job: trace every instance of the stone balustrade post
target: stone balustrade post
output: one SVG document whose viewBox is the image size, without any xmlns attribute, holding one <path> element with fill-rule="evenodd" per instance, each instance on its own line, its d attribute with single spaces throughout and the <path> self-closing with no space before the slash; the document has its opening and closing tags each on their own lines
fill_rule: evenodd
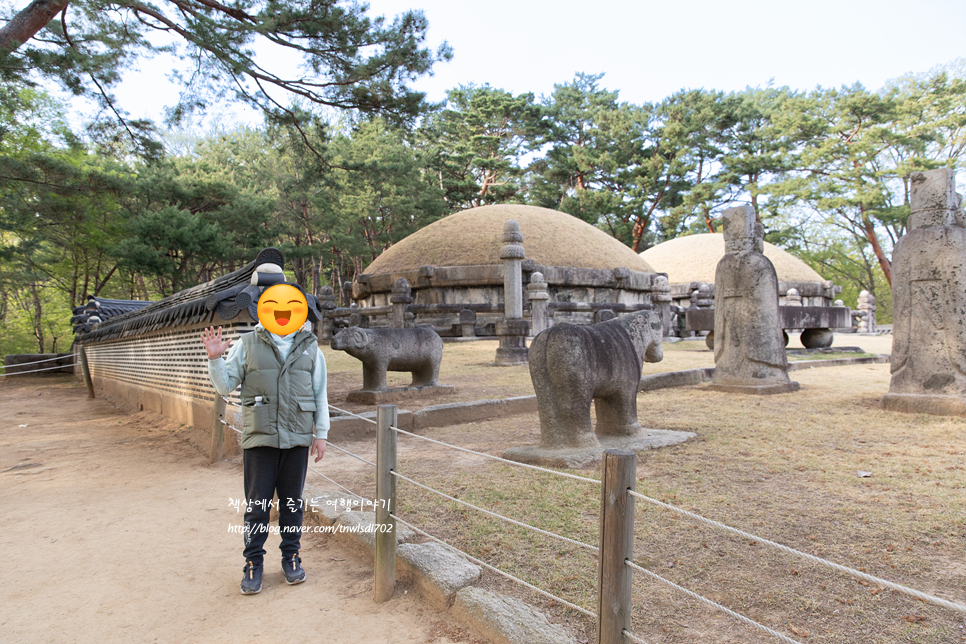
<svg viewBox="0 0 966 644">
<path fill-rule="evenodd" d="M 327 285 L 322 287 L 319 298 L 319 303 L 322 314 L 322 318 L 319 323 L 318 338 L 321 341 L 328 342 L 334 336 L 334 330 L 335 320 L 327 316 L 326 313 L 337 308 L 335 295 L 333 289 Z"/>
<path fill-rule="evenodd" d="M 549 297 L 548 286 L 542 273 L 538 272 L 534 272 L 531 276 L 528 288 L 528 295 L 531 307 L 531 317 L 532 333 L 534 337 L 550 326 L 548 312 L 548 303 Z"/>
<path fill-rule="evenodd" d="M 500 250 L 500 257 L 504 262 L 504 284 L 505 318 L 496 322 L 496 332 L 499 337 L 500 345 L 497 350 L 495 363 L 499 365 L 509 365 L 526 364 L 528 357 L 526 341 L 530 325 L 523 317 L 522 262 L 525 257 L 525 250 L 522 243 L 524 239 L 517 221 L 510 219 L 504 225 L 502 239 L 503 245 Z"/>
<path fill-rule="evenodd" d="M 662 333 L 665 338 L 674 335 L 671 322 L 672 318 L 671 308 L 672 300 L 669 281 L 667 275 L 659 274 L 654 284 L 654 288 L 651 295 L 651 300 L 655 307 L 661 311 Z"/>
<path fill-rule="evenodd" d="M 394 282 L 390 299 L 392 307 L 392 328 L 407 328 L 407 308 L 413 301 L 411 294 L 411 288 L 408 282 L 405 278 L 399 278 Z"/>
<path fill-rule="evenodd" d="M 875 297 L 864 289 L 859 295 L 858 300 L 858 309 L 862 314 L 860 320 L 858 332 L 874 334 L 876 325 L 875 318 L 875 309 L 876 311 Z"/>
</svg>

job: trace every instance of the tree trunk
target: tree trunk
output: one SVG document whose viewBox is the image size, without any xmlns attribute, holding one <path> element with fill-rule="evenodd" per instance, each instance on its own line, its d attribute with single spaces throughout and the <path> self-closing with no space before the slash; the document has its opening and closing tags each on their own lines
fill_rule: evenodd
<svg viewBox="0 0 966 644">
<path fill-rule="evenodd" d="M 33 318 L 34 334 L 38 342 L 39 352 L 43 355 L 45 347 L 45 340 L 43 328 L 42 311 L 42 304 L 40 299 L 38 290 L 35 283 L 31 283 L 30 287 L 32 296 L 34 309 L 33 314 Z"/>
<path fill-rule="evenodd" d="M 145 301 L 149 300 L 149 295 L 143 277 L 142 273 L 134 273 L 142 296 Z"/>
<path fill-rule="evenodd" d="M 95 290 L 93 294 L 96 296 L 98 296 L 100 292 L 106 285 L 108 281 L 113 275 L 116 271 L 119 265 L 115 264 L 106 275 L 100 282 L 95 284 Z"/>
<path fill-rule="evenodd" d="M 870 243 L 881 267 L 884 275 L 891 288 L 892 282 L 891 262 L 886 256 L 880 244 L 871 221 L 865 214 L 863 209 L 861 209 L 863 226 L 866 236 Z"/>
<path fill-rule="evenodd" d="M 0 30 L 0 60 L 4 59 L 12 52 L 26 42 L 47 25 L 54 17 L 68 6 L 70 0 L 35 0 L 22 10 Z"/>
</svg>

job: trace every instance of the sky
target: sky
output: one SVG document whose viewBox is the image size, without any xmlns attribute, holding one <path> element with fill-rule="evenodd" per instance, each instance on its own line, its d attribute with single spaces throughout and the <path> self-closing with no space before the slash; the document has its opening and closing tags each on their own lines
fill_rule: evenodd
<svg viewBox="0 0 966 644">
<path fill-rule="evenodd" d="M 434 49 L 445 40 L 453 49 L 453 60 L 436 66 L 435 75 L 412 83 L 432 101 L 443 101 L 446 90 L 464 84 L 486 84 L 514 93 L 533 92 L 537 97 L 550 95 L 554 85 L 571 81 L 577 72 L 605 74 L 600 86 L 620 92 L 620 99 L 634 103 L 657 102 L 681 89 L 741 90 L 747 87 L 784 86 L 802 90 L 860 83 L 872 91 L 907 73 L 921 73 L 966 56 L 966 0 L 507 0 L 369 0 L 370 14 L 392 16 L 411 8 L 423 10 L 429 22 L 427 45 Z M 145 61 L 141 74 L 127 76 L 117 93 L 131 114 L 159 119 L 162 106 L 177 101 L 177 92 L 162 83 L 165 61 Z M 260 121 L 259 116 L 239 110 L 222 113 L 220 120 Z"/>
</svg>

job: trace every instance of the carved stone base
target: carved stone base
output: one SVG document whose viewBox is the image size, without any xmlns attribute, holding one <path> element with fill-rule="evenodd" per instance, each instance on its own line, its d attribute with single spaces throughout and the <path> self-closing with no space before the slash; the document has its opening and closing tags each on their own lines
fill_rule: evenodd
<svg viewBox="0 0 966 644">
<path fill-rule="evenodd" d="M 439 386 L 409 387 L 390 389 L 383 391 L 367 391 L 359 390 L 348 393 L 346 397 L 347 402 L 371 405 L 387 404 L 400 401 L 454 394 L 456 390 L 454 386 L 438 385 Z"/>
<path fill-rule="evenodd" d="M 638 452 L 678 444 L 696 437 L 696 433 L 666 430 L 646 429 L 644 435 L 636 437 L 607 437 L 599 439 L 599 444 L 595 446 L 566 448 L 549 448 L 538 445 L 532 445 L 510 448 L 503 453 L 503 457 L 514 461 L 547 467 L 578 469 L 590 467 L 601 461 L 603 450 L 612 449 L 628 450 Z"/>
<path fill-rule="evenodd" d="M 777 384 L 756 386 L 752 385 L 732 385 L 712 384 L 708 386 L 709 390 L 731 393 L 736 393 L 758 395 L 769 395 L 787 393 L 797 391 L 801 388 L 799 382 L 789 381 L 791 382 Z"/>
<path fill-rule="evenodd" d="M 496 353 L 495 364 L 502 366 L 508 366 L 528 364 L 528 349 L 526 343 L 530 325 L 528 321 L 521 319 L 509 319 L 496 322 L 496 332 L 499 338 L 499 346 Z"/>
<path fill-rule="evenodd" d="M 890 394 L 883 395 L 882 406 L 885 410 L 912 413 L 921 413 L 937 415 L 962 416 L 966 415 L 966 399 L 958 396 L 915 394 Z"/>
</svg>

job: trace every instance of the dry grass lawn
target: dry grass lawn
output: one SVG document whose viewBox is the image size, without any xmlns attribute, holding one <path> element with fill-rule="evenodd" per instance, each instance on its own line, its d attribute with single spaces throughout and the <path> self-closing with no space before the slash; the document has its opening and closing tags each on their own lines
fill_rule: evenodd
<svg viewBox="0 0 966 644">
<path fill-rule="evenodd" d="M 641 454 L 636 462 L 639 492 L 766 538 L 947 599 L 966 603 L 966 424 L 963 419 L 891 413 L 880 409 L 878 399 L 889 390 L 888 364 L 809 369 L 791 373 L 802 386 L 801 392 L 769 397 L 741 396 L 708 391 L 705 384 L 639 395 L 639 416 L 646 427 L 695 431 L 695 441 Z M 802 642 L 943 644 L 966 641 L 965 616 L 878 587 L 637 501 L 635 561 L 643 567 Z M 597 486 L 505 465 L 401 435 L 398 472 L 460 499 L 596 546 L 600 493 Z M 596 560 L 592 552 L 503 523 L 400 481 L 399 515 L 467 552 L 587 609 L 595 610 Z M 657 583 L 635 576 L 632 632 L 648 643 L 773 642 L 772 638 Z M 457 395 L 421 404 L 532 394 L 526 367 L 490 367 L 496 342 L 446 344 L 441 381 L 458 386 Z M 426 431 L 426 436 L 496 455 L 509 447 L 538 441 L 538 417 L 533 414 Z M 581 641 L 593 641 L 593 621 L 489 572 L 484 583 L 522 597 L 570 627 Z M 713 366 L 713 356 L 700 341 L 665 345 L 665 361 L 644 366 L 647 373 Z M 324 465 L 326 474 L 367 496 L 374 494 L 373 476 L 367 467 L 331 449 Z M 328 351 L 332 403 L 340 407 L 347 390 L 360 386 L 361 371 L 353 358 Z M 837 336 L 836 345 L 859 346 L 869 353 L 888 353 L 891 337 Z M 370 459 L 375 454 L 373 441 L 359 441 L 341 446 Z M 599 479 L 597 470 L 575 473 Z"/>
</svg>

